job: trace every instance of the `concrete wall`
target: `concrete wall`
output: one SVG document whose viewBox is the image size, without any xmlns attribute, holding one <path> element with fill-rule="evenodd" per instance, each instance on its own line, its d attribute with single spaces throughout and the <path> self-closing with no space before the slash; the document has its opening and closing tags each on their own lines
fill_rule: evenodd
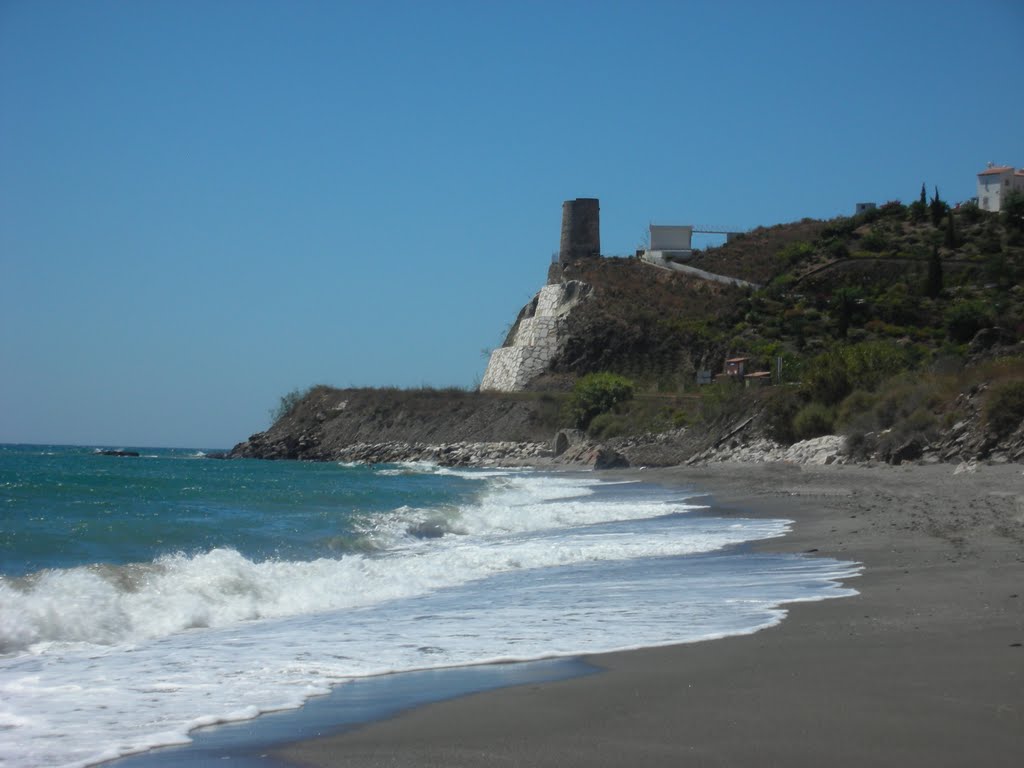
<svg viewBox="0 0 1024 768">
<path fill-rule="evenodd" d="M 590 286 L 577 280 L 564 283 L 544 286 L 536 297 L 536 305 L 531 316 L 522 318 L 511 344 L 492 351 L 480 390 L 521 391 L 532 380 L 546 371 L 564 339 L 562 332 L 564 319 L 575 305 L 589 294 Z"/>
<path fill-rule="evenodd" d="M 667 260 L 658 252 L 647 251 L 643 254 L 642 261 L 658 267 L 686 273 L 694 277 L 705 280 L 740 287 L 758 289 L 761 285 L 740 279 L 708 272 L 691 266 L 678 263 L 672 260 Z"/>
<path fill-rule="evenodd" d="M 692 249 L 692 238 L 693 226 L 650 225 L 650 242 L 649 251 L 688 251 Z"/>
</svg>

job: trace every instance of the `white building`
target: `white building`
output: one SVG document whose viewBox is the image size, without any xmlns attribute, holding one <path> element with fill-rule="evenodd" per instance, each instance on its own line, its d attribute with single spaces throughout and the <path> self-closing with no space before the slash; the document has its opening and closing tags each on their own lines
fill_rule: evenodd
<svg viewBox="0 0 1024 768">
<path fill-rule="evenodd" d="M 650 243 L 648 253 L 660 259 L 685 261 L 692 257 L 692 226 L 677 226 L 649 225 Z"/>
<path fill-rule="evenodd" d="M 1024 169 L 1018 171 L 1009 166 L 999 166 L 989 163 L 987 168 L 978 174 L 977 181 L 977 196 L 979 208 L 987 211 L 996 212 L 1001 210 L 1002 201 L 1006 194 L 1012 191 L 1018 191 L 1024 193 Z"/>
</svg>

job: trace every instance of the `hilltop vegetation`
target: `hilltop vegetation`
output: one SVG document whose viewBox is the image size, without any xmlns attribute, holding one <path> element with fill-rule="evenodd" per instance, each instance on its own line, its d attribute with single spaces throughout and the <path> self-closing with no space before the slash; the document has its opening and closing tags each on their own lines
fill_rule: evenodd
<svg viewBox="0 0 1024 768">
<path fill-rule="evenodd" d="M 600 371 L 628 376 L 646 393 L 699 392 L 689 412 L 667 411 L 663 425 L 698 422 L 706 426 L 752 410 L 760 412 L 759 428 L 778 441 L 791 442 L 837 431 L 848 433 L 853 451 L 885 458 L 911 442 L 926 447 L 961 420 L 964 393 L 996 385 L 975 417 L 979 429 L 1007 434 L 1018 428 L 1024 415 L 1022 340 L 1024 329 L 1024 210 L 1018 197 L 999 215 L 968 205 L 951 210 L 935 193 L 930 199 L 923 197 L 908 206 L 894 201 L 856 216 L 760 228 L 697 256 L 692 263 L 699 268 L 760 283 L 760 290 L 742 290 L 653 269 L 628 259 L 577 262 L 564 268 L 564 276 L 592 283 L 600 300 L 583 306 L 572 318 L 572 338 L 553 368 L 556 373 L 577 375 Z M 720 372 L 727 357 L 748 357 L 748 370 L 772 371 L 775 387 L 751 394 L 726 385 L 697 388 L 696 370 Z M 628 433 L 628 408 L 618 408 L 624 423 L 610 432 Z M 557 375 L 539 383 L 557 385 Z M 599 422 L 607 431 L 610 417 Z"/>
<path fill-rule="evenodd" d="M 1024 460 L 1024 197 L 1012 196 L 1003 214 L 987 213 L 970 204 L 952 209 L 935 194 L 928 198 L 923 191 L 911 206 L 894 201 L 856 216 L 762 227 L 695 256 L 693 266 L 760 284 L 757 290 L 710 282 L 629 259 L 592 257 L 552 267 L 549 281 L 583 280 L 593 292 L 567 316 L 567 340 L 548 372 L 532 383 L 530 392 L 503 395 L 452 390 L 335 390 L 322 386 L 283 397 L 273 428 L 236 448 L 236 455 L 331 459 L 362 440 L 420 442 L 546 440 L 560 427 L 575 427 L 625 450 L 638 435 L 657 433 L 658 452 L 643 454 L 645 463 L 685 458 L 746 430 L 740 438 L 766 436 L 783 444 L 841 431 L 854 457 L 899 461 L 930 455 L 944 460 L 998 455 Z M 697 371 L 720 373 L 730 357 L 748 357 L 747 371 L 770 371 L 773 386 L 747 388 L 731 380 L 698 387 Z"/>
</svg>

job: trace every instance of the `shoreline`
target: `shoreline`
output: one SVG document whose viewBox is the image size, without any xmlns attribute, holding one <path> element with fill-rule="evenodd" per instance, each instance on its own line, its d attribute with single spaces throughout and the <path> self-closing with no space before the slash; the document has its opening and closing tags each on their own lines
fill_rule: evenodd
<svg viewBox="0 0 1024 768">
<path fill-rule="evenodd" d="M 697 488 L 712 495 L 718 516 L 784 517 L 795 522 L 787 536 L 754 544 L 755 550 L 800 552 L 862 562 L 866 568 L 853 584 L 858 596 L 786 605 L 787 616 L 779 625 L 750 635 L 582 658 L 603 673 L 555 682 L 513 686 L 416 707 L 336 734 L 295 743 L 272 754 L 286 764 L 314 766 L 605 765 L 698 765 L 863 766 L 1017 765 L 1024 749 L 1024 479 L 1021 465 L 979 466 L 976 472 L 954 475 L 953 465 L 882 467 L 718 464 L 714 466 L 605 471 L 602 476 Z"/>
</svg>

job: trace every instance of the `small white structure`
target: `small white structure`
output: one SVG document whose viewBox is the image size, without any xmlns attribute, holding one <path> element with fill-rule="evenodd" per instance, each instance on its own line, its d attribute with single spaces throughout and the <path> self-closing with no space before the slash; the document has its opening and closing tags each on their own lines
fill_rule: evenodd
<svg viewBox="0 0 1024 768">
<path fill-rule="evenodd" d="M 988 167 L 977 175 L 977 197 L 979 207 L 983 210 L 994 212 L 999 212 L 1006 194 L 1012 191 L 1024 192 L 1024 169 L 1016 170 L 1010 166 L 996 166 L 992 163 L 988 163 Z"/>
<path fill-rule="evenodd" d="M 647 252 L 659 260 L 687 260 L 693 256 L 692 243 L 693 226 L 663 225 L 649 225 L 650 245 Z"/>
</svg>

